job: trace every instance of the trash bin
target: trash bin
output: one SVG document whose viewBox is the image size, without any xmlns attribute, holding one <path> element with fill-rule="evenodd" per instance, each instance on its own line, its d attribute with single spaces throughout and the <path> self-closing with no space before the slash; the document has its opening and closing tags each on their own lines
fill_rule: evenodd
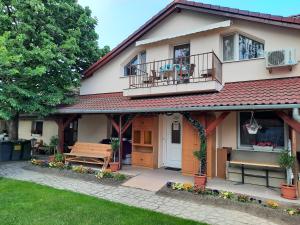
<svg viewBox="0 0 300 225">
<path fill-rule="evenodd" d="M 21 159 L 24 160 L 30 160 L 31 158 L 31 141 L 27 140 L 23 141 L 21 143 L 22 150 L 21 153 Z"/>
<path fill-rule="evenodd" d="M 12 142 L 6 141 L 1 141 L 0 144 L 0 161 L 7 161 L 11 160 L 12 150 L 13 146 Z"/>
<path fill-rule="evenodd" d="M 22 145 L 20 141 L 17 141 L 12 143 L 13 144 L 12 155 L 11 160 L 15 161 L 20 160 L 21 160 L 22 152 Z"/>
</svg>

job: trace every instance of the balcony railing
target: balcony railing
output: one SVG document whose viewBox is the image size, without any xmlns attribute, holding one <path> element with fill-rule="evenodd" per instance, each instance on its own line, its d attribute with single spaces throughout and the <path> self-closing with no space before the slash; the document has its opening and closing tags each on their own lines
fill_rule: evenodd
<svg viewBox="0 0 300 225">
<path fill-rule="evenodd" d="M 218 57 L 216 56 L 214 52 L 209 52 L 207 53 L 197 54 L 186 57 L 168 59 L 144 63 L 142 64 L 133 65 L 128 68 L 129 76 L 129 89 L 140 88 L 160 86 L 173 85 L 185 83 L 192 83 L 212 81 L 217 81 L 222 85 L 222 64 Z"/>
</svg>

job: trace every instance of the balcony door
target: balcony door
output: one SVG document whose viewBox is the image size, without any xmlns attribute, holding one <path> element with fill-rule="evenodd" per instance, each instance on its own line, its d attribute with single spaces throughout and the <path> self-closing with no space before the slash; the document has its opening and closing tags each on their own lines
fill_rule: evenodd
<svg viewBox="0 0 300 225">
<path fill-rule="evenodd" d="M 182 45 L 174 46 L 174 54 L 173 56 L 174 60 L 174 64 L 179 64 L 188 65 L 190 62 L 190 44 L 186 44 Z"/>
<path fill-rule="evenodd" d="M 182 154 L 182 116 L 179 114 L 173 114 L 170 116 L 165 116 L 166 140 L 166 145 L 164 157 L 164 166 L 169 167 L 177 168 L 181 168 Z"/>
</svg>

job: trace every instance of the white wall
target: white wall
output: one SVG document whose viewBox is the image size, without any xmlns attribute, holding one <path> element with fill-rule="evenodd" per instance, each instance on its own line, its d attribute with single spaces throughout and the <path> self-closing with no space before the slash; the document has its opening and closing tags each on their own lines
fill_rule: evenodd
<svg viewBox="0 0 300 225">
<path fill-rule="evenodd" d="M 134 44 L 128 48 L 110 62 L 101 68 L 91 77 L 82 82 L 80 91 L 81 95 L 90 94 L 116 92 L 120 92 L 129 86 L 128 78 L 122 77 L 124 65 L 140 51 L 146 50 L 147 60 L 149 62 L 171 58 L 173 53 L 172 49 L 174 45 L 186 43 L 190 43 L 191 47 L 191 54 L 196 54 L 213 51 L 222 59 L 222 35 L 234 32 L 240 32 L 264 40 L 266 50 L 275 50 L 285 48 L 296 48 L 298 60 L 300 60 L 300 31 L 293 29 L 235 19 L 232 19 L 233 24 L 230 28 L 226 28 L 219 30 L 206 32 L 179 38 L 166 42 L 161 42 L 138 47 Z M 154 38 L 181 33 L 185 33 L 210 24 L 226 20 L 229 18 L 183 10 L 181 13 L 174 13 L 168 17 L 142 37 L 140 39 Z M 223 64 L 223 82 L 244 81 L 262 79 L 268 79 L 282 77 L 299 76 L 300 72 L 300 65 L 295 66 L 292 71 L 286 69 L 275 71 L 271 74 L 265 69 L 265 59 L 250 60 L 226 63 Z"/>
<path fill-rule="evenodd" d="M 95 115 L 83 115 L 78 121 L 78 141 L 84 142 L 97 143 L 103 139 L 108 138 L 107 129 L 108 131 L 108 121 L 105 115 L 99 115 L 93 114 Z"/>
<path fill-rule="evenodd" d="M 48 144 L 49 144 L 50 140 L 52 136 L 57 136 L 58 134 L 58 127 L 55 121 L 49 120 L 44 120 L 43 123 L 43 132 L 41 136 L 35 136 L 33 137 L 31 134 L 32 124 L 32 120 L 19 120 L 19 127 L 18 134 L 20 139 L 24 139 L 29 140 L 33 138 L 36 138 L 38 140 L 43 140 L 43 143 Z"/>
</svg>

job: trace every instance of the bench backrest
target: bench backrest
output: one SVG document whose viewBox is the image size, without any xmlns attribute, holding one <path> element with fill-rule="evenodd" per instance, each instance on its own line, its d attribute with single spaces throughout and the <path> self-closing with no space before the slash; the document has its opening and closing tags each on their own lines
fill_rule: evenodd
<svg viewBox="0 0 300 225">
<path fill-rule="evenodd" d="M 92 154 L 98 155 L 96 154 L 106 154 L 109 156 L 111 156 L 112 152 L 111 145 L 109 144 L 88 143 L 83 142 L 76 142 L 74 146 L 72 148 L 71 153 L 78 153 L 85 154 L 83 153 Z"/>
</svg>

